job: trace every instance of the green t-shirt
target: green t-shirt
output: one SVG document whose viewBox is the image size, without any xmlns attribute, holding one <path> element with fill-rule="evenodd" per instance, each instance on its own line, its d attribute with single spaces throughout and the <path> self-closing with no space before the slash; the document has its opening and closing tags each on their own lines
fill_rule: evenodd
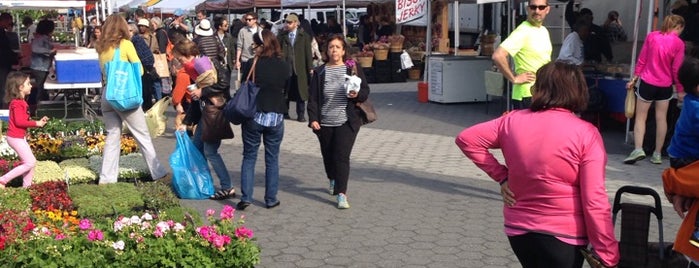
<svg viewBox="0 0 699 268">
<path fill-rule="evenodd" d="M 536 27 L 525 21 L 518 26 L 500 45 L 504 49 L 514 58 L 515 70 L 515 75 L 527 72 L 535 73 L 543 65 L 551 61 L 552 47 L 551 41 L 548 30 L 544 26 Z M 524 97 L 531 97 L 530 87 L 534 84 L 532 83 L 515 84 L 513 88 L 512 100 L 520 100 Z"/>
</svg>

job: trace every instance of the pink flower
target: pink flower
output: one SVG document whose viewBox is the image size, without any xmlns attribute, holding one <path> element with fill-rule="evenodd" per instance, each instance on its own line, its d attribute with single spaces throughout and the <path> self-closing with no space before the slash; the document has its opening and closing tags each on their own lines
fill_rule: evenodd
<svg viewBox="0 0 699 268">
<path fill-rule="evenodd" d="M 121 221 L 117 220 L 119 221 L 115 221 L 113 225 L 114 231 L 118 231 L 117 232 L 122 230 L 124 226 L 124 225 Z"/>
<path fill-rule="evenodd" d="M 82 230 L 87 230 L 92 228 L 93 226 L 89 219 L 81 219 L 79 223 L 79 228 Z"/>
<path fill-rule="evenodd" d="M 63 234 L 58 234 L 55 236 L 55 240 L 62 240 L 66 238 L 67 237 Z"/>
<path fill-rule="evenodd" d="M 218 235 L 214 237 L 212 243 L 216 248 L 220 248 L 230 243 L 231 239 L 229 236 L 225 235 Z"/>
<path fill-rule="evenodd" d="M 185 226 L 179 223 L 175 223 L 175 227 L 174 225 L 173 230 L 176 232 L 184 231 L 185 230 Z"/>
<path fill-rule="evenodd" d="M 253 236 L 253 231 L 243 226 L 241 226 L 235 230 L 235 236 L 239 238 L 252 238 Z"/>
<path fill-rule="evenodd" d="M 220 214 L 220 216 L 221 220 L 225 220 L 232 219 L 234 215 L 235 209 L 232 207 L 228 205 L 225 205 L 222 210 Z"/>
<path fill-rule="evenodd" d="M 153 234 L 154 234 L 155 237 L 162 237 L 164 236 L 164 232 L 163 231 L 162 232 L 160 228 L 156 228 L 156 229 Z"/>
<path fill-rule="evenodd" d="M 91 241 L 95 241 L 96 240 L 100 241 L 103 240 L 104 237 L 102 232 L 99 230 L 91 230 L 88 235 L 88 239 Z"/>
<path fill-rule="evenodd" d="M 197 229 L 197 233 L 202 236 L 202 237 L 208 241 L 211 240 L 212 237 L 216 235 L 215 231 L 212 227 L 206 226 L 202 226 Z"/>
<path fill-rule="evenodd" d="M 215 214 L 215 210 L 211 209 L 208 209 L 206 212 L 207 217 L 210 217 L 214 215 Z"/>
</svg>

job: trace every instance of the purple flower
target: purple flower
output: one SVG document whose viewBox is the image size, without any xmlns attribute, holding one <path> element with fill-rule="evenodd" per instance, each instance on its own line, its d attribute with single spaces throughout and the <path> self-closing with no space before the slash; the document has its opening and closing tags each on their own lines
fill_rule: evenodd
<svg viewBox="0 0 699 268">
<path fill-rule="evenodd" d="M 89 219 L 81 219 L 79 223 L 79 228 L 82 230 L 87 230 L 92 228 L 93 226 Z"/>
<path fill-rule="evenodd" d="M 345 61 L 345 65 L 349 68 L 354 68 L 352 67 L 356 66 L 356 62 L 352 59 L 350 58 Z"/>
</svg>

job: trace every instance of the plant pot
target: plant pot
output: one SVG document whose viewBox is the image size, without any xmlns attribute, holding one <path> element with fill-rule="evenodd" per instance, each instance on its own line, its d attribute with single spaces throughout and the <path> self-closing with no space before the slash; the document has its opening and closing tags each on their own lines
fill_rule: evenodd
<svg viewBox="0 0 699 268">
<path fill-rule="evenodd" d="M 403 44 L 401 43 L 392 43 L 390 47 L 390 52 L 402 52 L 403 46 Z"/>
<path fill-rule="evenodd" d="M 379 61 L 387 60 L 389 50 L 387 49 L 374 49 L 374 58 Z"/>
<path fill-rule="evenodd" d="M 416 68 L 412 68 L 408 70 L 408 78 L 412 80 L 418 80 L 420 79 L 421 69 Z"/>
<path fill-rule="evenodd" d="M 357 60 L 359 64 L 362 68 L 370 68 L 372 67 L 373 57 L 357 57 Z"/>
</svg>

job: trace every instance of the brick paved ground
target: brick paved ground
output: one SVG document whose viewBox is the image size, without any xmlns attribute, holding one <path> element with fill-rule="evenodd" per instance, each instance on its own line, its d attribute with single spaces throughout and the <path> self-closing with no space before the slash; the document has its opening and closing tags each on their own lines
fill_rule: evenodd
<svg viewBox="0 0 699 268">
<path fill-rule="evenodd" d="M 361 129 L 354 149 L 348 196 L 352 208 L 348 210 L 335 209 L 335 199 L 328 194 L 317 140 L 304 123 L 287 120 L 280 158 L 280 206 L 270 210 L 264 208 L 264 169 L 263 150 L 258 155 L 254 203 L 245 211 L 247 226 L 253 229 L 263 252 L 260 267 L 519 267 L 503 232 L 502 205 L 498 186 L 461 154 L 454 144 L 454 137 L 462 129 L 475 123 L 494 118 L 498 104 L 490 104 L 491 114 L 485 114 L 485 104 L 452 104 L 420 103 L 416 102 L 416 82 L 395 84 L 371 84 L 372 97 L 380 120 Z M 649 186 L 662 193 L 660 175 L 667 162 L 662 167 L 643 161 L 631 166 L 621 162 L 632 147 L 624 144 L 623 127 L 609 125 L 603 132 L 608 153 L 607 184 L 610 199 L 620 186 L 627 184 Z M 234 139 L 225 141 L 221 151 L 236 187 L 240 187 L 240 171 L 242 144 L 239 136 Z M 175 144 L 172 133 L 155 139 L 159 158 L 165 163 Z M 235 205 L 237 198 L 226 201 L 182 201 L 183 205 L 195 208 L 202 212 L 209 208 L 220 209 L 224 204 Z M 664 199 L 666 215 L 665 230 L 667 241 L 673 240 L 679 221 Z M 648 202 L 642 198 L 630 198 L 636 201 Z M 234 130 L 238 136 L 241 129 L 236 126 Z M 652 224 L 653 238 L 657 233 Z"/>
</svg>

